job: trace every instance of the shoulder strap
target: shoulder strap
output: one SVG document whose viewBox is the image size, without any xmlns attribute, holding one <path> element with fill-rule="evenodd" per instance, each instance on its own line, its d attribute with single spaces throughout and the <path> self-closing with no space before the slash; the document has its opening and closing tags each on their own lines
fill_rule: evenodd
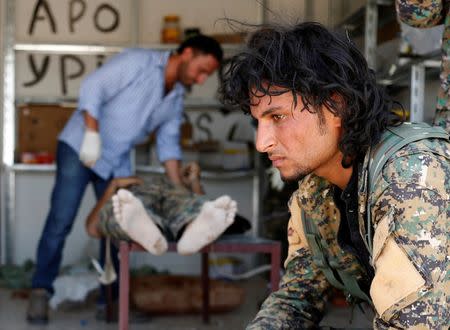
<svg viewBox="0 0 450 330">
<path fill-rule="evenodd" d="M 396 127 L 389 127 L 382 136 L 380 141 L 370 156 L 369 169 L 369 187 L 370 191 L 374 191 L 374 183 L 380 174 L 385 163 L 393 154 L 408 144 L 414 142 L 424 139 L 437 138 L 449 139 L 449 135 L 444 129 L 437 127 L 433 127 L 424 123 L 410 123 L 408 122 Z"/>
<path fill-rule="evenodd" d="M 374 149 L 372 149 L 368 166 L 368 181 L 367 185 L 368 189 L 368 194 L 372 193 L 375 189 L 375 183 L 383 168 L 388 159 L 394 155 L 398 151 L 405 146 L 410 143 L 425 139 L 440 138 L 449 140 L 450 138 L 448 133 L 443 129 L 439 127 L 433 127 L 425 123 L 414 123 L 406 122 L 401 125 L 396 127 L 389 127 L 383 134 L 380 141 Z M 363 238 L 366 242 L 370 254 L 372 257 L 372 230 L 371 207 L 370 198 L 367 198 L 366 218 L 367 220 L 366 226 L 367 236 Z"/>
<path fill-rule="evenodd" d="M 322 240 L 317 228 L 310 219 L 307 219 L 306 213 L 301 209 L 301 215 L 303 226 L 308 243 L 312 256 L 314 262 L 323 272 L 325 276 L 332 285 L 337 288 L 343 290 L 344 286 L 338 278 L 336 277 L 331 268 L 323 250 L 323 247 L 321 243 Z"/>
<path fill-rule="evenodd" d="M 330 250 L 327 243 L 320 234 L 317 227 L 307 216 L 303 209 L 301 211 L 302 222 L 305 233 L 311 252 L 313 260 L 316 265 L 324 274 L 330 284 L 337 288 L 345 291 L 350 296 L 370 303 L 371 299 L 367 295 L 361 288 L 356 278 L 341 269 L 337 260 L 325 252 Z"/>
</svg>

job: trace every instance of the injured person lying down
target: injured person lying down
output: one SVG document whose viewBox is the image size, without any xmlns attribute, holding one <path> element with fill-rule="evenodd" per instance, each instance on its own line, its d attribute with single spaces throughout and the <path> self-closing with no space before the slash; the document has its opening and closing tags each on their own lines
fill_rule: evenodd
<svg viewBox="0 0 450 330">
<path fill-rule="evenodd" d="M 167 238 L 177 240 L 177 250 L 179 254 L 187 255 L 195 253 L 216 239 L 233 223 L 237 209 L 236 202 L 229 197 L 225 195 L 211 201 L 204 196 L 199 181 L 199 167 L 195 164 L 190 164 L 184 170 L 184 183 L 187 188 L 174 185 L 164 177 L 155 177 L 143 179 L 135 177 L 113 179 L 104 194 L 88 217 L 86 224 L 86 230 L 90 236 L 98 238 L 105 236 L 115 239 L 133 241 L 138 243 L 151 253 L 157 255 L 163 254 L 168 248 Z"/>
</svg>

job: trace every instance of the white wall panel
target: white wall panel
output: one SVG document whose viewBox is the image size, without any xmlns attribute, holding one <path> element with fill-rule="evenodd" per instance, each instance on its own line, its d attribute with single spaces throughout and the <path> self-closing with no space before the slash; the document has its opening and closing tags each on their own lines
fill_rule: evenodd
<svg viewBox="0 0 450 330">
<path fill-rule="evenodd" d="M 35 260 L 36 251 L 39 238 L 44 226 L 50 203 L 50 197 L 53 186 L 54 176 L 52 173 L 43 173 L 24 172 L 16 174 L 16 192 L 17 196 L 16 209 L 16 217 L 11 229 L 10 243 L 12 241 L 12 259 L 14 263 L 20 264 L 28 259 Z M 63 264 L 73 264 L 86 259 L 89 255 L 97 256 L 98 252 L 98 240 L 89 238 L 84 228 L 84 222 L 87 216 L 94 204 L 95 200 L 93 190 L 90 186 L 86 192 L 72 230 L 66 242 L 63 255 Z"/>
<path fill-rule="evenodd" d="M 163 16 L 171 14 L 175 14 L 180 16 L 180 25 L 182 29 L 193 27 L 199 27 L 203 33 L 208 34 L 214 33 L 233 32 L 228 23 L 221 19 L 230 18 L 249 23 L 257 23 L 260 16 L 260 6 L 256 0 L 229 0 L 225 1 L 221 0 L 188 0 L 168 0 L 164 1 L 158 0 L 140 0 L 140 32 L 139 36 L 140 42 L 145 44 L 152 43 L 156 43 L 160 41 L 160 35 L 163 22 Z"/>
<path fill-rule="evenodd" d="M 307 1 L 303 0 L 267 0 L 266 3 L 268 10 L 265 15 L 267 22 L 283 24 L 293 24 L 301 22 L 305 20 L 306 16 L 306 10 L 305 6 Z"/>
<path fill-rule="evenodd" d="M 36 7 L 37 1 L 23 0 L 16 0 L 16 36 L 17 42 L 25 43 L 29 42 L 54 43 L 125 44 L 131 42 L 132 28 L 132 1 L 114 0 L 80 0 L 76 1 L 62 0 L 45 0 L 43 4 Z M 102 32 L 106 29 L 113 29 L 109 32 Z M 73 7 L 69 6 L 73 2 Z M 96 28 L 96 23 L 100 28 Z"/>
<path fill-rule="evenodd" d="M 94 70 L 99 64 L 107 59 L 109 55 L 50 54 L 23 52 L 16 52 L 16 95 L 18 98 L 29 97 L 48 97 L 63 98 L 61 97 L 77 98 L 81 81 L 86 75 Z M 37 74 L 33 70 L 32 62 L 36 66 Z M 46 60 L 48 64 L 45 66 Z"/>
</svg>

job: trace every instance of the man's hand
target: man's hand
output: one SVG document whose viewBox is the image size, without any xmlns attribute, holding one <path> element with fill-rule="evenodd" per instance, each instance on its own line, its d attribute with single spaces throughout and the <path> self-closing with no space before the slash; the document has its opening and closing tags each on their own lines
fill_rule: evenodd
<svg viewBox="0 0 450 330">
<path fill-rule="evenodd" d="M 84 165 L 88 167 L 93 167 L 98 159 L 100 158 L 101 148 L 101 140 L 100 136 L 98 132 L 94 130 L 86 129 L 83 140 L 81 145 L 79 158 Z"/>
<path fill-rule="evenodd" d="M 190 187 L 193 182 L 201 180 L 200 179 L 200 166 L 195 162 L 190 162 L 182 167 L 181 173 L 183 184 L 188 187 Z"/>
<path fill-rule="evenodd" d="M 140 185 L 144 182 L 143 181 L 141 178 L 134 176 L 130 176 L 132 177 L 122 177 L 116 178 L 114 179 L 115 185 L 116 190 L 122 188 L 127 188 L 133 185 Z"/>
<path fill-rule="evenodd" d="M 191 162 L 181 168 L 181 177 L 183 185 L 193 192 L 199 194 L 204 194 L 204 192 L 200 182 L 200 174 L 201 170 L 199 165 L 195 162 Z"/>
</svg>

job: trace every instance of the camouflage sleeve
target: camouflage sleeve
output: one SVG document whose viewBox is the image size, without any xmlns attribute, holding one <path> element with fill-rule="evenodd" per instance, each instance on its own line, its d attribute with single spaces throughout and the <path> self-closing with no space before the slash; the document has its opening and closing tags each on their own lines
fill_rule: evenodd
<svg viewBox="0 0 450 330">
<path fill-rule="evenodd" d="M 292 198 L 290 202 L 291 217 L 288 227 L 288 236 L 289 246 L 288 257 L 285 263 L 286 271 L 279 290 L 273 293 L 266 299 L 257 315 L 253 321 L 247 328 L 247 330 L 272 329 L 300 329 L 315 328 L 322 318 L 329 287 L 330 287 L 323 274 L 312 262 L 312 257 L 305 238 L 300 217 L 300 211 L 296 203 L 292 203 Z"/>
<path fill-rule="evenodd" d="M 441 157 L 428 153 L 418 153 L 411 156 L 401 157 L 387 165 L 374 211 L 376 224 L 373 245 L 373 258 L 375 273 L 370 292 L 377 313 L 374 322 L 374 329 L 448 329 L 450 325 L 449 306 L 448 301 L 450 294 L 449 242 L 450 194 L 450 153 L 447 148 L 448 157 Z"/>
<path fill-rule="evenodd" d="M 444 23 L 446 13 L 447 5 L 443 4 L 444 0 L 396 0 L 396 7 L 398 18 L 404 23 L 413 27 L 424 28 L 435 26 Z"/>
</svg>

